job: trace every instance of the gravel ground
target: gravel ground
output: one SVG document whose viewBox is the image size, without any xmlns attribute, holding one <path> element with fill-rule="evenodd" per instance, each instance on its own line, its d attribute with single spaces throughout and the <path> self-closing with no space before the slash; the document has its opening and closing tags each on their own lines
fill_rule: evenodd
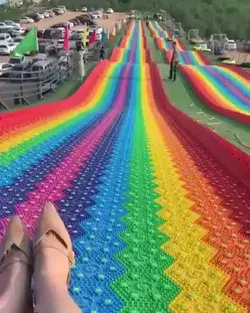
<svg viewBox="0 0 250 313">
<path fill-rule="evenodd" d="M 226 56 L 229 56 L 231 58 L 235 59 L 235 60 L 237 64 L 241 64 L 243 62 L 250 62 L 250 53 L 246 53 L 235 51 L 230 51 L 226 53 Z"/>
<path fill-rule="evenodd" d="M 66 12 L 65 14 L 53 17 L 53 18 L 44 19 L 36 23 L 32 24 L 23 24 L 22 26 L 30 28 L 30 27 L 34 25 L 36 26 L 38 30 L 49 28 L 54 25 L 58 23 L 61 23 L 74 18 L 84 13 L 78 12 Z M 111 14 L 113 15 L 109 15 L 109 19 L 100 19 L 96 20 L 100 26 L 107 28 L 111 28 L 118 20 L 119 19 L 125 16 L 125 14 L 124 13 L 120 13 L 115 13 Z"/>
</svg>

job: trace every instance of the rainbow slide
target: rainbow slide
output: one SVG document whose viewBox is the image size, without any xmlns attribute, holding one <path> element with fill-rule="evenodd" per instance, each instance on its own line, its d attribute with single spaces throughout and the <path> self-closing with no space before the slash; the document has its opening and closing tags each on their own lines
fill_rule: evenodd
<svg viewBox="0 0 250 313">
<path fill-rule="evenodd" d="M 182 65 L 193 65 L 198 66 L 209 65 L 210 63 L 211 62 L 207 59 L 202 51 L 178 51 L 178 55 L 179 63 Z M 166 53 L 167 59 L 169 63 L 171 62 L 172 52 L 173 51 L 166 51 Z"/>
<path fill-rule="evenodd" d="M 224 115 L 238 120 L 244 123 L 250 124 L 250 119 L 249 115 L 250 111 L 250 74 L 236 66 L 216 66 L 210 65 L 210 63 L 202 52 L 198 51 L 184 51 L 180 38 L 177 38 L 177 46 L 179 59 L 181 66 L 181 71 L 193 88 L 195 92 L 202 100 L 205 103 L 215 111 Z M 167 46 L 160 45 L 158 42 L 166 39 L 155 37 L 156 43 L 159 49 L 166 50 L 167 61 L 170 62 L 172 53 L 171 49 L 169 50 Z M 152 23 L 151 28 L 155 25 Z M 160 28 L 159 24 L 156 29 Z"/>
<path fill-rule="evenodd" d="M 216 313 L 227 312 L 246 313 L 250 310 L 249 259 L 250 252 L 249 233 L 249 194 L 244 184 L 239 184 L 232 171 L 246 181 L 249 170 L 246 166 L 247 156 L 241 154 L 242 163 L 231 163 L 228 167 L 221 164 L 215 153 L 228 163 L 241 153 L 228 146 L 215 134 L 195 122 L 171 105 L 164 91 L 163 83 L 156 65 L 148 56 L 143 24 L 132 22 L 129 26 L 121 47 L 113 52 L 111 59 L 100 62 L 77 92 L 65 100 L 0 115 L 0 197 L 1 201 L 0 218 L 0 231 L 2 235 L 11 216 L 15 214 L 21 215 L 31 235 L 42 207 L 46 201 L 52 201 L 56 206 L 70 233 L 76 255 L 76 266 L 72 269 L 70 292 L 84 313 L 136 313 L 199 312 Z M 196 140 L 197 132 L 204 142 Z"/>
<path fill-rule="evenodd" d="M 227 116 L 235 118 L 243 122 L 250 123 L 250 81 L 243 71 L 236 67 L 228 66 L 229 67 L 215 66 L 183 66 L 182 71 L 198 95 L 202 98 L 204 102 L 211 106 L 214 110 Z"/>
<path fill-rule="evenodd" d="M 211 62 L 206 58 L 204 53 L 201 51 L 188 51 L 183 43 L 180 38 L 176 37 L 174 40 L 176 43 L 176 47 L 177 47 L 180 64 L 185 65 L 209 65 Z M 172 53 L 173 46 L 172 41 L 169 40 L 170 37 L 168 32 L 163 30 L 160 25 L 156 22 L 151 22 L 149 28 L 151 31 L 152 37 L 155 38 L 156 44 L 158 49 L 166 51 L 166 58 L 168 62 L 170 62 Z"/>
</svg>

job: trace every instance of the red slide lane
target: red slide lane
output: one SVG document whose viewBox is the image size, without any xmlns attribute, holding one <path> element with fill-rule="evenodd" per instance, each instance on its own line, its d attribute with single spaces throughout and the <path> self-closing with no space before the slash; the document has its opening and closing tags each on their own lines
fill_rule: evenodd
<svg viewBox="0 0 250 313">
<path fill-rule="evenodd" d="M 209 129 L 200 124 L 184 113 L 172 105 L 166 94 L 160 74 L 156 64 L 152 64 L 150 67 L 150 72 L 154 95 L 160 113 L 167 119 L 172 119 L 174 123 L 183 132 L 187 134 L 206 149 L 213 157 L 217 159 L 221 166 L 227 169 L 231 174 L 242 182 L 246 187 L 250 188 L 250 156 L 243 152 L 221 137 Z"/>
<path fill-rule="evenodd" d="M 181 66 L 180 65 L 181 72 L 185 77 L 186 78 L 188 85 L 189 83 L 194 90 L 194 91 L 203 102 L 209 106 L 213 110 L 221 114 L 239 121 L 246 124 L 250 124 L 250 116 L 224 108 L 218 105 L 213 101 L 211 101 L 211 99 L 204 88 L 201 85 L 199 81 L 193 78 L 187 70 Z"/>
</svg>

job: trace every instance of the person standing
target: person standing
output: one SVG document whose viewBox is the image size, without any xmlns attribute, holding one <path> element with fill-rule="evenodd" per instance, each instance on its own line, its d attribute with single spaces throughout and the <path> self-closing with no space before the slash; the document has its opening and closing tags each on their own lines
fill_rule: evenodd
<svg viewBox="0 0 250 313">
<path fill-rule="evenodd" d="M 78 75 L 78 80 L 82 81 L 85 75 L 84 57 L 83 55 L 82 44 L 80 43 L 81 44 L 77 44 L 76 49 L 75 57 L 76 67 L 78 71 L 79 77 Z"/>
<path fill-rule="evenodd" d="M 103 45 L 100 50 L 100 60 L 104 60 L 105 55 L 105 51 Z"/>
<path fill-rule="evenodd" d="M 169 76 L 168 78 L 174 81 L 176 80 L 176 75 L 178 63 L 179 63 L 178 58 L 178 54 L 176 46 L 176 42 L 174 40 L 173 43 L 173 48 L 171 60 L 170 65 L 170 69 Z"/>
</svg>

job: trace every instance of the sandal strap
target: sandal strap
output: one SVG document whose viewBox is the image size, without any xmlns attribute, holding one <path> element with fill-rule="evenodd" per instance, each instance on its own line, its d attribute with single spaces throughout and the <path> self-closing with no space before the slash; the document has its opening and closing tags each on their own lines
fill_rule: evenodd
<svg viewBox="0 0 250 313">
<path fill-rule="evenodd" d="M 43 250 L 44 248 L 49 249 L 53 249 L 58 251 L 62 254 L 67 258 L 68 258 L 70 264 L 70 268 L 74 266 L 75 264 L 75 255 L 73 251 L 70 253 L 64 253 L 66 252 L 62 250 L 64 249 L 59 249 L 59 248 L 52 245 L 46 245 L 46 244 L 42 246 Z M 40 252 L 38 247 L 40 246 L 38 244 L 35 249 L 34 257 L 35 256 Z"/>
</svg>

